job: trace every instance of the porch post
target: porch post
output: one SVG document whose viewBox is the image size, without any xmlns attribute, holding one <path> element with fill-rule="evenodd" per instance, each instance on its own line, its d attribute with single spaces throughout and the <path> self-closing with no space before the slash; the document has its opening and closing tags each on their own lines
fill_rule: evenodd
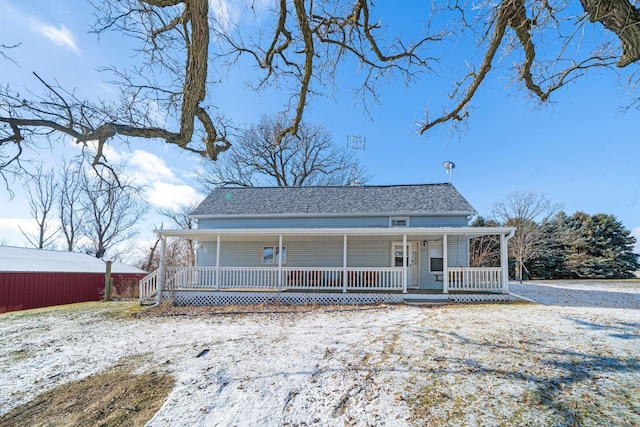
<svg viewBox="0 0 640 427">
<path fill-rule="evenodd" d="M 282 235 L 279 235 L 279 240 L 278 247 L 279 245 L 278 254 L 278 284 L 280 291 L 282 288 L 282 283 L 283 279 L 282 270 L 282 253 L 283 245 L 282 247 L 283 240 Z"/>
<path fill-rule="evenodd" d="M 220 257 L 221 243 L 221 239 L 220 235 L 217 236 L 216 247 L 216 270 L 215 275 L 216 291 L 220 291 Z"/>
<path fill-rule="evenodd" d="M 347 284 L 348 280 L 347 273 L 347 235 L 343 235 L 343 272 L 342 279 L 343 293 L 347 293 Z"/>
<path fill-rule="evenodd" d="M 165 270 L 165 249 L 166 237 L 161 235 L 161 245 L 160 260 L 160 264 L 159 268 L 160 270 L 160 274 L 157 283 L 157 287 L 156 304 L 160 304 L 162 300 L 162 290 L 164 286 Z"/>
<path fill-rule="evenodd" d="M 444 234 L 442 243 L 443 251 L 443 293 L 448 295 L 448 283 L 449 279 L 448 264 L 448 239 L 446 234 Z"/>
<path fill-rule="evenodd" d="M 508 270 L 508 249 L 506 236 L 504 234 L 500 234 L 500 263 L 502 270 L 501 274 L 502 278 L 502 293 L 509 293 Z"/>
<path fill-rule="evenodd" d="M 408 287 L 407 279 L 408 281 L 407 272 L 408 274 L 407 267 L 407 236 L 403 234 L 403 289 L 402 293 L 407 293 L 407 285 Z"/>
</svg>

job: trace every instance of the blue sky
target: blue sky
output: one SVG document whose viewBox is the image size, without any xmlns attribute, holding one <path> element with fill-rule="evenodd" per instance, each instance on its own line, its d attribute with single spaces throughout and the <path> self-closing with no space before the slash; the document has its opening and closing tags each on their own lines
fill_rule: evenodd
<svg viewBox="0 0 640 427">
<path fill-rule="evenodd" d="M 628 100 L 614 72 L 594 74 L 555 93 L 548 104 L 539 106 L 524 93 L 507 86 L 505 76 L 499 66 L 473 102 L 472 113 L 465 133 L 452 133 L 446 126 L 432 130 L 425 136 L 418 135 L 415 124 L 423 118 L 426 106 L 437 112 L 451 87 L 451 72 L 465 73 L 462 62 L 460 67 L 443 69 L 432 75 L 424 75 L 421 83 L 408 87 L 396 82 L 380 88 L 380 104 L 371 105 L 369 117 L 350 93 L 350 85 L 358 74 L 348 64 L 342 68 L 334 98 L 315 98 L 306 114 L 306 121 L 324 125 L 338 144 L 346 144 L 348 135 L 365 136 L 367 149 L 357 155 L 373 176 L 369 184 L 399 184 L 445 182 L 449 179 L 441 165 L 446 159 L 455 162 L 453 183 L 481 215 L 489 215 L 493 203 L 516 190 L 541 192 L 554 202 L 563 204 L 565 212 L 611 213 L 640 236 L 640 154 L 638 132 L 640 112 L 634 109 L 622 114 L 618 107 Z M 95 71 L 100 66 L 131 61 L 130 47 L 124 39 L 108 35 L 99 39 L 88 31 L 93 12 L 84 3 L 70 0 L 21 2 L 0 0 L 0 43 L 22 45 L 10 52 L 18 65 L 0 59 L 1 83 L 20 90 L 38 90 L 32 71 L 36 71 L 46 79 L 53 79 L 87 97 L 109 95 L 108 77 Z M 161 221 L 152 211 L 157 207 L 170 207 L 202 196 L 193 178 L 200 160 L 157 141 L 134 141 L 129 146 L 113 145 L 112 159 L 128 159 L 136 179 L 147 186 L 147 195 L 154 208 L 141 226 L 142 239 L 151 239 L 150 229 Z M 243 72 L 232 75 L 212 91 L 218 106 L 237 124 L 256 123 L 261 114 L 279 112 L 289 95 L 272 89 L 258 94 L 246 90 L 242 84 L 253 76 L 253 67 L 245 67 Z M 21 246 L 26 243 L 16 230 L 17 225 L 29 226 L 29 214 L 22 185 L 13 185 L 15 196 L 12 200 L 4 189 L 0 191 L 0 242 Z M 400 22 L 403 36 L 409 37 L 421 24 L 410 25 L 401 19 L 417 2 L 394 3 L 387 22 L 394 29 Z M 235 23 L 253 20 L 231 3 L 212 0 L 211 4 L 218 12 L 223 5 L 224 11 Z M 71 155 L 75 150 L 67 140 L 46 153 L 47 160 Z M 456 54 L 476 61 L 482 52 L 468 47 Z M 456 64 L 457 55 L 443 57 L 447 64 Z"/>
</svg>

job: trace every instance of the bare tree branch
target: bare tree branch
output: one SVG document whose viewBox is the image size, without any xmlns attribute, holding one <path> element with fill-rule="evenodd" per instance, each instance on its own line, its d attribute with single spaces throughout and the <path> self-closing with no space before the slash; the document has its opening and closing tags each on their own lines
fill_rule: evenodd
<svg viewBox="0 0 640 427">
<path fill-rule="evenodd" d="M 30 244 L 36 248 L 53 248 L 58 232 L 58 228 L 51 225 L 51 218 L 54 212 L 55 203 L 58 197 L 59 191 L 59 187 L 53 170 L 44 171 L 42 165 L 39 165 L 29 181 L 29 189 L 27 196 L 31 214 L 37 225 L 37 230 L 34 232 L 27 232 L 20 227 L 20 231 Z"/>
<path fill-rule="evenodd" d="M 423 25 L 413 38 L 401 37 L 402 29 L 391 31 L 371 0 L 278 0 L 256 24 L 228 26 L 218 21 L 206 0 L 91 0 L 98 14 L 92 30 L 99 35 L 112 31 L 136 41 L 133 65 L 123 68 L 112 64 L 101 69 L 112 74 L 119 92 L 117 100 L 84 99 L 54 82 L 35 76 L 43 93 L 26 97 L 5 86 L 0 88 L 0 173 L 8 186 L 4 173 L 20 173 L 24 149 L 42 141 L 57 142 L 62 135 L 81 145 L 97 144 L 93 165 L 108 165 L 104 147 L 115 139 L 156 139 L 213 160 L 231 147 L 231 126 L 211 88 L 225 81 L 226 75 L 217 71 L 220 65 L 233 74 L 250 62 L 259 67 L 251 88 L 258 90 L 273 87 L 286 90 L 286 123 L 279 138 L 298 134 L 308 107 L 316 96 L 328 95 L 335 90 L 343 68 L 360 78 L 353 88 L 365 112 L 369 101 L 379 101 L 381 83 L 400 79 L 408 85 L 452 62 L 446 55 L 459 44 L 476 44 L 479 58 L 465 56 L 465 73 L 454 79 L 449 102 L 439 115 L 429 111 L 419 127 L 421 134 L 438 125 L 463 122 L 468 118 L 470 106 L 490 73 L 509 58 L 514 60 L 517 85 L 539 102 L 545 102 L 556 91 L 596 68 L 628 67 L 640 60 L 640 13 L 634 0 L 582 0 L 577 8 L 568 0 L 552 2 L 545 0 L 481 0 L 473 5 L 456 1 L 424 4 L 416 17 Z M 601 22 L 605 31 L 591 31 L 592 38 L 587 40 L 585 28 L 591 22 Z M 457 69 L 445 69 L 443 74 L 457 76 Z M 0 45 L 1 56 L 12 45 Z"/>
<path fill-rule="evenodd" d="M 296 136 L 282 132 L 287 126 L 286 116 L 281 115 L 274 117 L 263 116 L 259 124 L 250 127 L 243 133 L 238 136 L 236 144 L 224 158 L 217 162 L 207 162 L 199 180 L 207 190 L 221 186 L 255 186 L 259 185 L 282 186 L 331 185 L 346 185 L 352 166 L 352 161 L 347 150 L 339 148 L 335 145 L 330 134 L 322 127 L 302 123 Z M 368 178 L 366 170 L 361 170 L 359 180 L 364 183 Z"/>
<path fill-rule="evenodd" d="M 133 237 L 137 234 L 136 225 L 148 208 L 147 204 L 141 197 L 140 190 L 126 181 L 116 181 L 114 173 L 105 173 L 99 177 L 90 173 L 80 174 L 80 183 L 83 207 L 87 214 L 84 230 L 84 236 L 90 239 L 92 243 L 91 250 L 95 253 L 102 250 L 108 250 L 120 243 Z"/>
<path fill-rule="evenodd" d="M 606 29 L 611 31 L 617 35 L 620 40 L 623 53 L 617 64 L 618 67 L 625 67 L 639 60 L 640 60 L 640 10 L 628 0 L 581 0 L 581 3 L 591 22 L 601 22 Z"/>
<path fill-rule="evenodd" d="M 58 172 L 59 182 L 59 190 L 57 203 L 58 211 L 58 218 L 60 221 L 60 230 L 65 240 L 67 251 L 74 251 L 78 246 L 80 237 L 83 235 L 85 226 L 87 221 L 87 212 L 83 206 L 82 199 L 83 193 L 81 185 L 83 181 L 79 176 L 84 173 L 81 162 L 70 162 L 64 161 Z"/>
</svg>

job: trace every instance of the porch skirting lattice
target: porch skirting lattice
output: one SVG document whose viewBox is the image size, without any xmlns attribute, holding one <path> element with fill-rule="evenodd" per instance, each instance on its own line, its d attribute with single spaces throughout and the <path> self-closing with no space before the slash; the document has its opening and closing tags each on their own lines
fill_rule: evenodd
<svg viewBox="0 0 640 427">
<path fill-rule="evenodd" d="M 486 294 L 450 294 L 449 298 L 452 302 L 459 303 L 482 303 L 507 302 L 511 301 L 515 299 L 509 294 L 500 294 L 488 293 Z"/>
<path fill-rule="evenodd" d="M 177 305 L 226 305 L 235 304 L 239 305 L 258 304 L 288 304 L 297 305 L 316 304 L 320 305 L 343 304 L 368 304 L 391 303 L 400 303 L 404 301 L 403 294 L 377 293 L 313 293 L 297 292 L 293 293 L 261 292 L 214 292 L 189 290 L 185 291 L 162 292 L 163 300 L 172 302 Z"/>
<path fill-rule="evenodd" d="M 357 293 L 325 292 L 321 293 L 305 292 L 220 292 L 187 290 L 183 291 L 178 290 L 173 292 L 167 291 L 163 292 L 163 300 L 178 305 L 193 305 L 197 306 L 216 305 L 282 304 L 289 305 L 329 305 L 336 304 L 354 305 L 411 302 L 420 301 L 464 303 L 486 303 L 507 302 L 513 299 L 511 295 L 490 293 L 485 294 L 477 293 L 451 294 L 412 294 L 390 293 Z"/>
</svg>

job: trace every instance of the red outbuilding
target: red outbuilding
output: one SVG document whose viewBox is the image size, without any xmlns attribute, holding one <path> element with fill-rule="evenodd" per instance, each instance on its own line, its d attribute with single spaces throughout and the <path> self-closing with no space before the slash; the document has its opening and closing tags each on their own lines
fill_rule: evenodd
<svg viewBox="0 0 640 427">
<path fill-rule="evenodd" d="M 103 299 L 105 286 L 106 262 L 93 256 L 81 253 L 4 246 L 0 246 L 0 313 L 65 304 L 89 301 L 98 301 Z M 112 285 L 116 292 L 125 288 L 137 287 L 137 282 L 147 274 L 144 270 L 113 261 L 112 266 Z"/>
</svg>

